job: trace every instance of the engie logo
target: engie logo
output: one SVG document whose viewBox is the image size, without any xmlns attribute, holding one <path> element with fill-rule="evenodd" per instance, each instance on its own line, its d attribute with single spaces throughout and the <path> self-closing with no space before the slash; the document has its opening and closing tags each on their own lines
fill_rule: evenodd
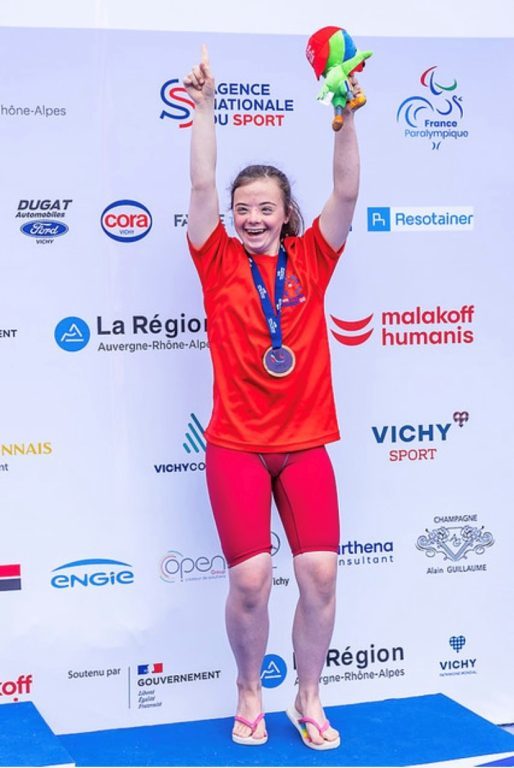
<svg viewBox="0 0 514 768">
<path fill-rule="evenodd" d="M 467 138 L 470 133 L 466 130 L 462 130 L 460 126 L 463 116 L 462 99 L 456 92 L 458 83 L 455 79 L 450 83 L 444 85 L 436 81 L 436 74 L 437 66 L 433 66 L 421 73 L 420 80 L 422 87 L 428 89 L 428 94 L 411 96 L 403 100 L 398 108 L 396 118 L 397 122 L 404 125 L 404 137 L 417 139 L 424 138 L 431 140 L 433 150 L 439 150 L 441 142 L 450 138 L 454 139 Z"/>
<path fill-rule="evenodd" d="M 216 87 L 216 97 L 214 102 L 215 114 L 215 123 L 221 126 L 229 125 L 243 127 L 251 126 L 258 127 L 282 127 L 288 113 L 294 111 L 294 100 L 290 98 L 275 98 L 270 83 L 250 82 L 251 83 L 223 82 Z M 180 128 L 189 128 L 192 124 L 192 113 L 195 107 L 194 103 L 189 97 L 186 90 L 177 78 L 172 78 L 164 83 L 160 90 L 161 99 L 168 108 L 161 111 L 160 119 L 169 118 L 175 120 Z"/>
<path fill-rule="evenodd" d="M 263 688 L 274 688 L 279 686 L 285 679 L 287 675 L 287 666 L 285 660 L 280 656 L 273 654 L 267 654 L 263 660 L 260 677 Z"/>
<path fill-rule="evenodd" d="M 382 331 L 379 343 L 383 346 L 437 346 L 449 344 L 470 344 L 474 342 L 474 330 L 462 328 L 467 324 L 472 325 L 475 309 L 475 305 L 464 305 L 459 309 L 443 309 L 440 305 L 433 309 L 425 309 L 419 306 L 412 310 L 402 311 L 386 311 L 381 313 Z M 371 336 L 374 329 L 369 327 L 374 317 L 374 313 L 360 320 L 348 321 L 329 315 L 339 330 L 330 332 L 338 342 L 346 346 L 356 346 L 364 344 Z M 410 326 L 409 330 L 389 330 L 395 326 Z M 411 331 L 412 325 L 418 328 Z"/>
<path fill-rule="evenodd" d="M 61 349 L 70 352 L 75 352 L 83 349 L 88 343 L 90 339 L 90 330 L 88 324 L 80 318 L 74 316 L 70 316 L 60 321 L 57 325 L 54 332 L 54 337 L 56 342 Z"/>
<path fill-rule="evenodd" d="M 78 587 L 85 587 L 123 586 L 134 583 L 134 574 L 130 565 L 126 563 L 109 559 L 97 558 L 76 561 L 61 565 L 51 572 L 57 574 L 51 578 L 51 586 L 60 589 L 66 589 Z"/>
<path fill-rule="evenodd" d="M 3 699 L 12 697 L 12 702 L 18 702 L 21 695 L 29 695 L 31 692 L 31 688 L 33 681 L 33 675 L 20 675 L 16 681 L 0 681 L 0 697 Z"/>
<path fill-rule="evenodd" d="M 369 232 L 419 232 L 431 231 L 435 232 L 450 231 L 469 231 L 474 229 L 474 208 L 467 206 L 460 206 L 446 207 L 442 206 L 428 207 L 409 207 L 367 207 L 367 227 Z"/>
<path fill-rule="evenodd" d="M 104 232 L 111 238 L 119 242 L 134 242 L 140 240 L 148 234 L 152 226 L 152 217 L 150 212 L 145 206 L 138 202 L 131 200 L 119 200 L 109 205 L 103 212 L 101 216 L 101 225 Z"/>
</svg>

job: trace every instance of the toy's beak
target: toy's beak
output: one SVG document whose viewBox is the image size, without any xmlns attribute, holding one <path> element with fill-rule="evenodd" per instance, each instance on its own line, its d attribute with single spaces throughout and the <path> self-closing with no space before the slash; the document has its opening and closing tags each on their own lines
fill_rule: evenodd
<svg viewBox="0 0 514 768">
<path fill-rule="evenodd" d="M 360 72 L 364 66 L 365 60 L 372 56 L 372 51 L 357 51 L 355 55 L 350 59 L 344 63 L 345 69 L 350 73 L 357 71 Z"/>
</svg>

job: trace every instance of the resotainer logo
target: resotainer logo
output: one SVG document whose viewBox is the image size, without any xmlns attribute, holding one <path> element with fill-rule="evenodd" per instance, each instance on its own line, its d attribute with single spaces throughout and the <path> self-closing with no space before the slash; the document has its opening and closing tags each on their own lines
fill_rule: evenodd
<svg viewBox="0 0 514 768">
<path fill-rule="evenodd" d="M 84 348 L 88 343 L 90 339 L 90 331 L 89 327 L 85 321 L 78 317 L 70 316 L 60 321 L 57 325 L 54 332 L 54 337 L 56 342 L 61 349 L 70 352 L 75 352 Z"/>
</svg>

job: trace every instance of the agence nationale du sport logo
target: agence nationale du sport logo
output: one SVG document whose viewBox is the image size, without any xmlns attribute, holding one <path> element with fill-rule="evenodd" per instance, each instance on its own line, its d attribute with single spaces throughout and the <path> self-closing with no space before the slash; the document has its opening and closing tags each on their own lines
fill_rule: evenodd
<svg viewBox="0 0 514 768">
<path fill-rule="evenodd" d="M 294 99 L 276 96 L 274 86 L 269 82 L 220 82 L 216 87 L 214 104 L 215 114 L 215 123 L 219 126 L 274 128 L 282 127 L 290 113 L 294 112 Z M 160 97 L 165 106 L 160 113 L 160 119 L 169 118 L 177 124 L 179 128 L 189 128 L 193 121 L 192 117 L 195 105 L 178 78 L 171 78 L 164 83 L 160 90 Z"/>
</svg>

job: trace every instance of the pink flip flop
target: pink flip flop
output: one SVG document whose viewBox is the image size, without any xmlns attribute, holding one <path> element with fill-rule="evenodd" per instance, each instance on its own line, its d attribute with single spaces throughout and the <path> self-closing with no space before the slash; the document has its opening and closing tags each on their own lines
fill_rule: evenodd
<svg viewBox="0 0 514 768">
<path fill-rule="evenodd" d="M 247 726 L 251 731 L 250 735 L 246 736 L 240 736 L 232 732 L 232 740 L 237 744 L 249 746 L 256 746 L 265 744 L 269 738 L 266 732 L 259 738 L 254 738 L 254 734 L 259 724 L 264 717 L 264 713 L 260 713 L 255 719 L 254 721 L 250 721 L 243 717 L 238 715 L 235 716 L 234 720 Z"/>
<path fill-rule="evenodd" d="M 321 725 L 313 719 L 308 717 L 305 717 L 293 706 L 286 711 L 286 715 L 298 731 L 304 744 L 311 749 L 322 751 L 338 748 L 341 742 L 340 736 L 333 740 L 329 740 L 325 739 L 324 734 L 330 726 L 328 719 Z M 318 731 L 320 736 L 324 738 L 323 742 L 319 744 L 314 743 L 309 735 L 306 724 L 312 724 Z"/>
</svg>

